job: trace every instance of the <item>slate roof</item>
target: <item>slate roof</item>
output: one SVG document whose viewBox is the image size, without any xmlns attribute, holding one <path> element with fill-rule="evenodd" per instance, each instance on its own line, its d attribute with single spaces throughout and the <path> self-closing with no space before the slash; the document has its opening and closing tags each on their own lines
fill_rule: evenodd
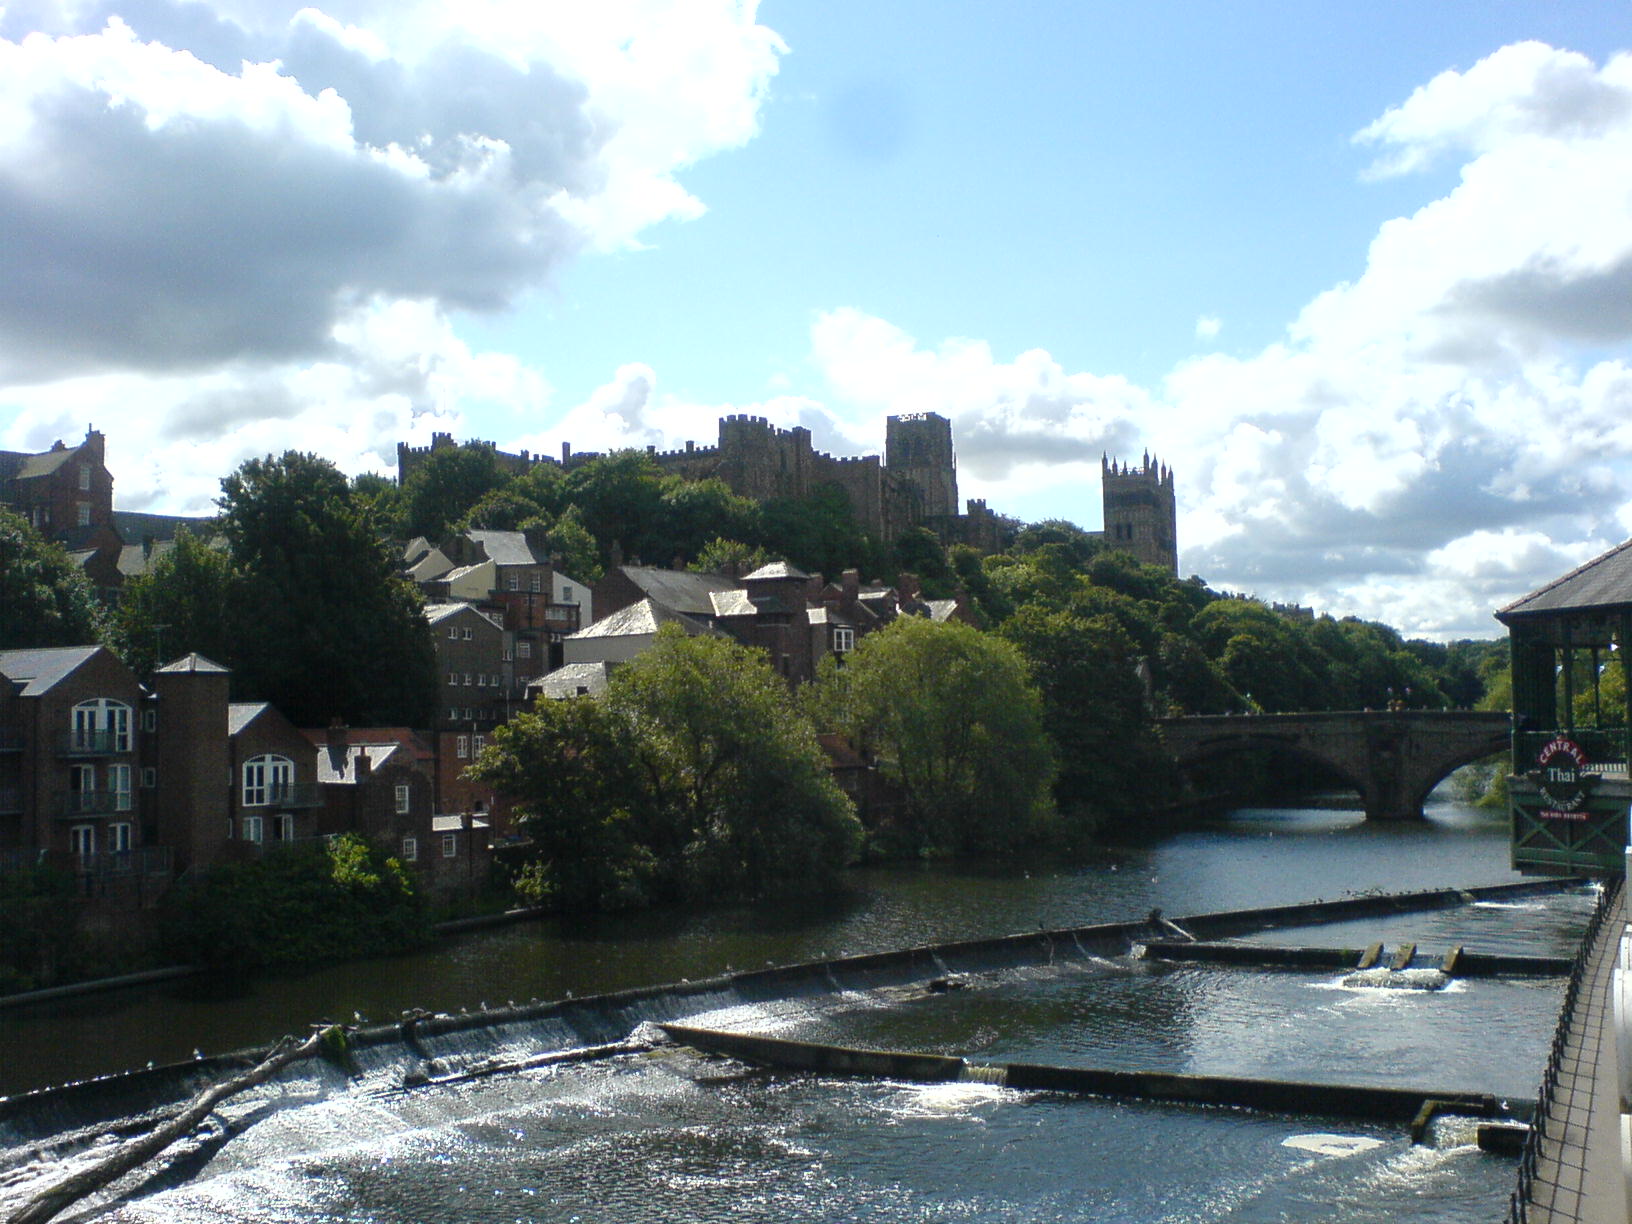
<svg viewBox="0 0 1632 1224">
<path fill-rule="evenodd" d="M 184 527 L 194 535 L 209 538 L 218 535 L 217 520 L 213 517 L 182 516 L 123 510 L 112 510 L 113 525 L 123 541 L 133 544 L 140 544 L 144 538 L 150 537 L 156 542 L 173 541 L 178 531 Z"/>
<path fill-rule="evenodd" d="M 317 782 L 331 784 L 356 785 L 358 781 L 356 765 L 359 758 L 367 757 L 371 770 L 377 771 L 387 764 L 400 749 L 396 744 L 345 745 L 337 751 L 324 745 L 316 748 Z"/>
<path fill-rule="evenodd" d="M 802 580 L 808 580 L 811 576 L 783 560 L 767 564 L 747 575 L 743 581 L 796 578 Z"/>
<path fill-rule="evenodd" d="M 1494 615 L 1505 623 L 1509 617 L 1522 617 L 1535 614 L 1626 607 L 1632 607 L 1632 540 L 1629 540 L 1500 610 Z"/>
<path fill-rule="evenodd" d="M 486 557 L 498 565 L 539 565 L 548 563 L 549 557 L 538 555 L 528 543 L 525 534 L 519 531 L 470 530 L 466 534 L 467 538 L 481 547 Z"/>
<path fill-rule="evenodd" d="M 597 695 L 606 690 L 610 672 L 610 665 L 603 661 L 567 664 L 529 682 L 527 688 L 552 699 L 563 699 L 581 695 L 578 689 L 585 689 L 588 695 Z"/>
<path fill-rule="evenodd" d="M 43 452 L 0 452 L 0 473 L 14 479 L 27 479 L 49 474 L 61 467 L 63 463 L 77 454 L 77 447 L 54 449 Z"/>
<path fill-rule="evenodd" d="M 0 652 L 0 673 L 15 684 L 23 685 L 19 695 L 30 697 L 43 695 L 103 648 L 96 646 L 76 646 L 9 650 Z"/>
<path fill-rule="evenodd" d="M 758 610 L 750 599 L 746 590 L 740 589 L 711 592 L 710 599 L 714 615 L 721 617 L 755 615 Z"/>
<path fill-rule="evenodd" d="M 415 582 L 427 582 L 452 575 L 455 566 L 439 549 L 428 549 L 406 571 Z M 468 569 L 476 567 L 464 567 Z"/>
<path fill-rule="evenodd" d="M 160 673 L 176 674 L 183 673 L 208 674 L 229 674 L 229 669 L 196 652 L 192 652 L 156 670 Z"/>
<path fill-rule="evenodd" d="M 710 594 L 735 589 L 736 582 L 724 576 L 639 566 L 625 565 L 618 569 L 650 598 L 670 609 L 693 617 L 709 617 L 715 614 Z"/>
<path fill-rule="evenodd" d="M 922 601 L 929 610 L 930 618 L 937 622 L 944 622 L 950 619 L 957 610 L 958 604 L 957 599 L 933 599 Z"/>
<path fill-rule="evenodd" d="M 229 703 L 227 711 L 228 737 L 237 735 L 265 711 L 271 708 L 268 702 L 250 702 L 248 703 Z"/>
<path fill-rule="evenodd" d="M 711 626 L 661 605 L 650 597 L 597 621 L 570 635 L 569 639 L 586 639 L 654 634 L 664 624 L 677 623 L 687 634 L 694 635 L 718 633 Z"/>
<path fill-rule="evenodd" d="M 451 602 L 425 605 L 424 611 L 427 621 L 434 626 L 454 615 L 467 610 L 487 621 L 481 611 L 468 602 Z"/>
</svg>

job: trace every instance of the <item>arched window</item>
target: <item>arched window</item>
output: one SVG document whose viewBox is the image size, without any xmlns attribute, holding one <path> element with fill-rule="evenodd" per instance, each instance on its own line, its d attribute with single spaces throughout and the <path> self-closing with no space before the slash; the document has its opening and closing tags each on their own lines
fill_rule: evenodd
<svg viewBox="0 0 1632 1224">
<path fill-rule="evenodd" d="M 244 806 L 263 806 L 287 801 L 292 791 L 294 779 L 293 763 L 286 757 L 270 754 L 265 754 L 246 760 L 243 769 L 243 781 L 242 802 Z"/>
<path fill-rule="evenodd" d="M 71 728 L 74 749 L 78 751 L 101 752 L 130 752 L 131 722 L 131 706 L 108 698 L 99 698 L 82 702 L 73 707 Z"/>
</svg>

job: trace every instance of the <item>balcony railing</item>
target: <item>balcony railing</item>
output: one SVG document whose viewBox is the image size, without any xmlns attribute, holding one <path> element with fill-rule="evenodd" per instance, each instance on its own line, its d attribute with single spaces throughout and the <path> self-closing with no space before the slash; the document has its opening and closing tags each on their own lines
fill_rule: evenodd
<svg viewBox="0 0 1632 1224">
<path fill-rule="evenodd" d="M 272 807 L 286 809 L 321 807 L 323 803 L 322 787 L 320 783 L 269 783 L 258 792 L 245 791 L 243 807 Z"/>
<path fill-rule="evenodd" d="M 107 730 L 75 730 L 59 734 L 57 741 L 57 755 L 65 757 L 104 756 L 131 752 L 132 747 L 130 733 Z"/>
<path fill-rule="evenodd" d="M 102 852 L 76 856 L 75 868 L 80 874 L 104 877 L 143 874 L 150 875 L 171 873 L 173 865 L 171 846 L 147 846 L 125 851 Z"/>
<path fill-rule="evenodd" d="M 133 791 L 90 790 L 61 793 L 57 795 L 57 817 L 62 818 L 124 814 L 132 814 L 135 810 L 134 795 Z"/>
</svg>

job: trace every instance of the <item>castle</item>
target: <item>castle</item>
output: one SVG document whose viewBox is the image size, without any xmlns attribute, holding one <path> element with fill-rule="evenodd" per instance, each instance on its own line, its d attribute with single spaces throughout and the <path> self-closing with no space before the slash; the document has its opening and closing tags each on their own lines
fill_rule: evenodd
<svg viewBox="0 0 1632 1224">
<path fill-rule="evenodd" d="M 828 483 L 844 489 L 858 526 L 875 540 L 894 541 L 912 527 L 926 527 L 947 543 L 965 543 L 987 554 L 1008 546 L 1019 526 L 1018 520 L 992 513 L 983 499 L 969 499 L 960 514 L 951 421 L 935 412 L 888 416 L 884 456 L 837 457 L 814 449 L 807 427 L 779 428 L 761 416 L 731 415 L 719 420 L 717 444 L 664 451 L 648 446 L 648 453 L 663 471 L 692 480 L 718 478 L 738 494 L 760 500 L 806 497 Z M 1143 561 L 1177 572 L 1173 475 L 1146 455 L 1138 468 L 1102 459 L 1102 489 L 1106 540 Z M 540 462 L 573 469 L 599 456 L 563 445 L 560 458 L 539 454 L 502 452 L 492 442 L 472 441 L 464 445 L 488 449 L 501 469 L 517 474 Z M 434 452 L 457 445 L 450 433 L 435 433 L 427 448 L 398 443 L 399 484 Z"/>
</svg>

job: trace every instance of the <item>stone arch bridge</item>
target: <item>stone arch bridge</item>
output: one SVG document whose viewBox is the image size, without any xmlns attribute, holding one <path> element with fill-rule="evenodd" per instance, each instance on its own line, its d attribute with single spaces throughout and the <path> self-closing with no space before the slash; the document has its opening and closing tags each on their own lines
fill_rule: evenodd
<svg viewBox="0 0 1632 1224">
<path fill-rule="evenodd" d="M 1368 819 L 1421 819 L 1425 800 L 1430 791 L 1456 768 L 1510 747 L 1511 719 L 1507 713 L 1419 711 L 1385 712 L 1359 711 L 1294 714 L 1199 716 L 1156 720 L 1164 744 L 1188 774 L 1215 758 L 1247 751 L 1264 751 L 1319 763 L 1359 792 Z"/>
</svg>

